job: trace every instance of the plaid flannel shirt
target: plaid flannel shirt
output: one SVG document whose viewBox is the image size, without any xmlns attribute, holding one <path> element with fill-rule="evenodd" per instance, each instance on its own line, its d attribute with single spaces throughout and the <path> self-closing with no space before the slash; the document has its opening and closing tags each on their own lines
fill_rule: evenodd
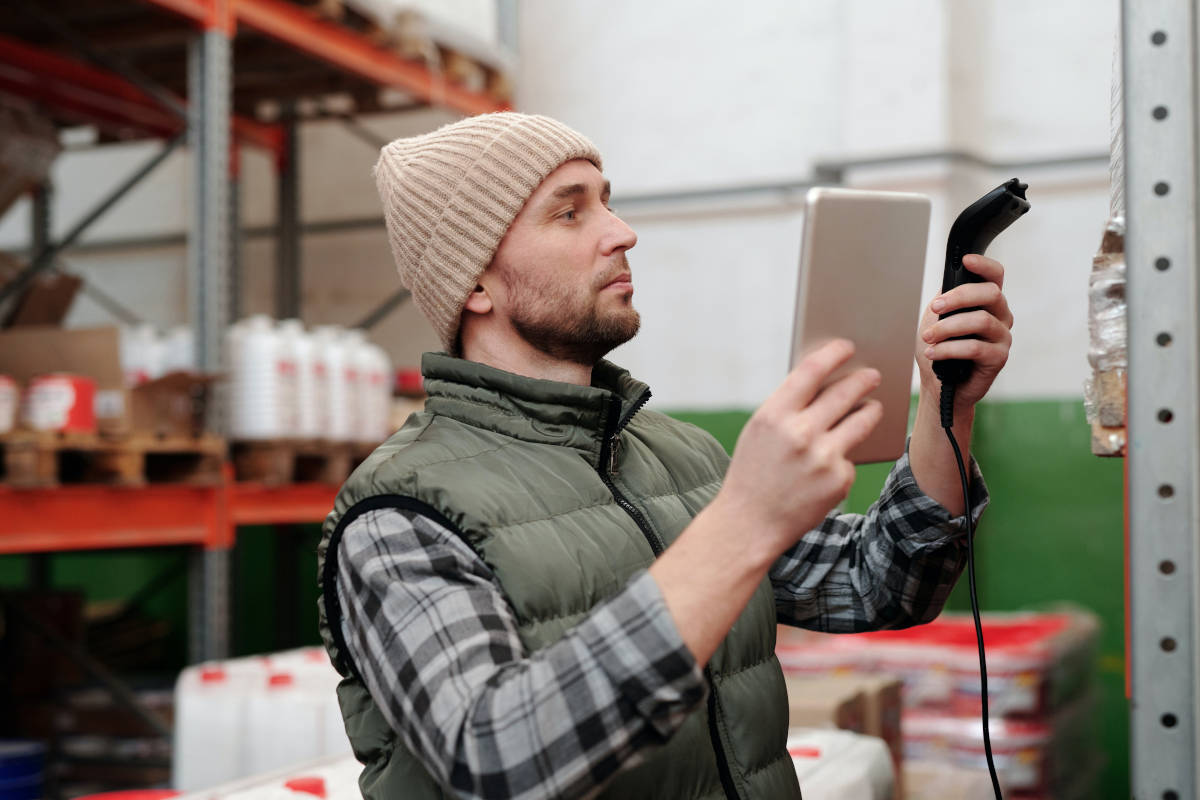
<svg viewBox="0 0 1200 800">
<path fill-rule="evenodd" d="M 656 743 L 664 742 L 708 696 L 702 670 L 680 638 L 655 580 L 645 570 L 634 576 L 623 590 L 600 605 L 556 643 L 535 653 L 526 652 L 518 637 L 516 620 L 499 584 L 479 556 L 454 533 L 427 518 L 408 511 L 381 509 L 367 512 L 347 526 L 339 546 L 337 591 L 344 611 L 343 632 L 353 662 L 390 725 L 439 781 L 464 797 L 546 798 L 584 797 L 598 792 L 619 769 L 638 763 Z M 919 490 L 905 455 L 895 464 L 876 503 L 863 515 L 833 513 L 778 559 L 770 571 L 780 623 L 842 633 L 911 625 L 932 619 L 939 612 L 965 563 L 965 524 Z M 981 475 L 972 459 L 970 512 L 976 521 L 989 500 Z"/>
</svg>

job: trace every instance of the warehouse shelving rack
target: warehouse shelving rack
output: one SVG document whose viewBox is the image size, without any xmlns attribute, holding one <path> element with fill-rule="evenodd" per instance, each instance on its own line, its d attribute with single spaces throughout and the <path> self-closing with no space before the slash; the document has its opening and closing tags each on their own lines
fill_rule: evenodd
<svg viewBox="0 0 1200 800">
<path fill-rule="evenodd" d="M 277 174 L 276 308 L 280 318 L 299 315 L 299 198 L 296 167 L 296 102 L 314 96 L 349 95 L 358 111 L 395 111 L 437 106 L 467 114 L 504 110 L 508 103 L 482 90 L 468 88 L 383 46 L 370 31 L 353 29 L 311 7 L 283 0 L 14 0 L 0 17 L 0 90 L 35 103 L 61 126 L 92 125 L 101 141 L 156 138 L 165 141 L 161 148 L 56 242 L 50 242 L 49 186 L 33 192 L 30 266 L 0 290 L 0 302 L 20 289 L 40 271 L 54 267 L 56 255 L 76 242 L 85 229 L 185 142 L 191 150 L 193 200 L 187 241 L 190 319 L 195 331 L 197 363 L 208 372 L 221 369 L 221 335 L 236 313 L 238 293 L 238 143 L 271 153 Z M 229 653 L 229 557 L 237 525 L 318 522 L 332 506 L 336 488 L 322 485 L 271 487 L 234 483 L 227 473 L 225 482 L 211 487 L 153 485 L 135 489 L 77 486 L 38 490 L 0 488 L 0 553 L 43 553 L 82 549 L 189 545 L 191 659 L 221 658 Z M 260 118 L 265 100 L 278 106 L 275 118 Z M 397 106 L 382 102 L 381 89 L 399 98 Z"/>
<path fill-rule="evenodd" d="M 1200 533 L 1200 283 L 1200 214 L 1200 96 L 1200 3 L 1195 0 L 1123 0 L 1122 7 L 1127 294 L 1129 355 L 1126 466 L 1132 789 L 1134 797 L 1175 800 L 1200 796 L 1200 761 L 1196 760 L 1200 702 Z"/>
</svg>

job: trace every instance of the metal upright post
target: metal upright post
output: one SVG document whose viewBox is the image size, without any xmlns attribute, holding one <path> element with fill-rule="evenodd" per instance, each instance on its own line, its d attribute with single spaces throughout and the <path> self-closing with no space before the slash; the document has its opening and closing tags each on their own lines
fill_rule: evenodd
<svg viewBox="0 0 1200 800">
<path fill-rule="evenodd" d="M 35 187 L 31 193 L 31 215 L 30 248 L 31 260 L 50 246 L 52 233 L 51 210 L 53 195 L 53 188 L 48 178 L 45 182 Z M 40 591 L 49 590 L 52 577 L 51 553 L 34 553 L 29 555 L 29 574 L 31 587 Z"/>
<path fill-rule="evenodd" d="M 229 166 L 231 118 L 231 18 L 217 12 L 229 10 L 220 1 L 212 3 L 214 13 L 209 25 L 189 45 L 189 106 L 188 129 L 192 155 L 194 193 L 188 253 L 190 317 L 194 328 L 197 364 L 202 370 L 217 371 L 222 367 L 222 339 L 229 322 L 230 215 Z M 229 550 L 208 547 L 195 556 L 189 573 L 192 579 L 191 640 L 193 660 L 225 657 L 229 651 Z M 224 428 L 224 414 L 220 402 L 211 420 L 218 428 Z"/>
<path fill-rule="evenodd" d="M 1131 763 L 1133 796 L 1147 800 L 1179 800 L 1200 796 L 1200 763 L 1197 759 L 1198 669 L 1197 603 L 1200 598 L 1197 534 L 1200 529 L 1200 440 L 1198 360 L 1200 353 L 1200 301 L 1197 282 L 1197 45 L 1200 34 L 1196 0 L 1123 0 L 1126 241 L 1129 367 L 1128 378 L 1128 514 L 1131 647 Z"/>
<path fill-rule="evenodd" d="M 300 271 L 299 236 L 300 231 L 299 164 L 297 122 L 294 103 L 286 103 L 284 109 L 284 152 L 277 165 L 277 231 L 276 254 L 276 316 L 280 319 L 298 318 L 300 313 L 301 278 Z"/>
<path fill-rule="evenodd" d="M 244 283 L 242 273 L 242 241 L 243 237 L 241 220 L 242 188 L 240 177 L 240 155 L 237 142 L 233 142 L 231 146 L 229 188 L 229 221 L 228 225 L 229 247 L 229 259 L 228 306 L 229 320 L 240 319 L 243 314 L 242 297 Z"/>
</svg>

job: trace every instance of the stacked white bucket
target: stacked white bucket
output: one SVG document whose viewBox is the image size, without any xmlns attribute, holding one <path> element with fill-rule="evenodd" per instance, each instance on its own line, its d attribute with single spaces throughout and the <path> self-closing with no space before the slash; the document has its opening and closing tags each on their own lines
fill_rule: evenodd
<svg viewBox="0 0 1200 800">
<path fill-rule="evenodd" d="M 227 342 L 230 383 L 230 436 L 237 439 L 311 438 L 378 443 L 388 436 L 392 367 L 384 350 L 366 340 L 365 332 L 324 325 L 308 333 L 297 319 L 278 322 L 261 315 L 242 320 L 229 328 Z"/>
<path fill-rule="evenodd" d="M 335 691 L 340 678 L 321 648 L 306 648 L 277 654 L 201 664 L 185 669 L 177 680 L 175 698 L 173 780 L 176 790 L 189 791 L 206 788 L 247 776 L 267 773 L 321 757 L 351 752 Z"/>
</svg>

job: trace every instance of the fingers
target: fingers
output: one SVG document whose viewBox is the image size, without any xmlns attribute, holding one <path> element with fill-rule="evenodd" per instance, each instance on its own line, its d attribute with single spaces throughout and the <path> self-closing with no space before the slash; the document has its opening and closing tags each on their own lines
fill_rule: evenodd
<svg viewBox="0 0 1200 800">
<path fill-rule="evenodd" d="M 933 345 L 945 340 L 963 336 L 977 336 L 989 342 L 1011 342 L 1011 333 L 1008 326 L 984 309 L 955 315 L 935 322 L 922 332 L 922 340 L 927 344 Z"/>
<path fill-rule="evenodd" d="M 969 271 L 979 275 L 987 281 L 994 283 L 999 287 L 1003 288 L 1005 271 L 1003 265 L 995 260 L 979 254 L 971 254 L 963 257 L 963 266 Z"/>
<path fill-rule="evenodd" d="M 778 391 L 771 395 L 766 404 L 783 403 L 787 408 L 796 409 L 808 406 L 819 392 L 821 387 L 831 375 L 851 358 L 855 350 L 853 343 L 843 339 L 835 339 L 810 352 L 790 372 Z"/>
<path fill-rule="evenodd" d="M 828 435 L 828 443 L 839 453 L 848 453 L 866 440 L 881 420 L 883 415 L 883 407 L 881 402 L 870 398 L 859 408 L 844 418 Z"/>
<path fill-rule="evenodd" d="M 825 431 L 830 429 L 863 402 L 864 398 L 881 384 L 881 375 L 877 369 L 863 368 L 854 371 L 825 388 L 805 411 L 806 423 L 818 431 Z"/>
<path fill-rule="evenodd" d="M 932 302 L 930 308 L 934 313 L 943 314 L 966 308 L 984 308 L 1010 329 L 1013 325 L 1013 317 L 1006 298 L 998 284 L 992 283 L 970 283 L 961 285 L 938 297 Z"/>
<path fill-rule="evenodd" d="M 1010 349 L 1008 342 L 990 342 L 979 339 L 953 339 L 926 348 L 924 355 L 931 361 L 937 361 L 951 359 L 964 359 L 986 367 L 1001 367 L 1006 363 Z"/>
</svg>

